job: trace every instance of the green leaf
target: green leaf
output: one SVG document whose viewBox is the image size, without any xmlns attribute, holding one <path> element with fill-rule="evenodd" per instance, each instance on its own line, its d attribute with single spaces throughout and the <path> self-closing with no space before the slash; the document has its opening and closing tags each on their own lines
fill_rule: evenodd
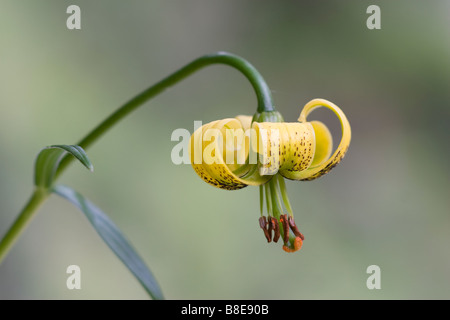
<svg viewBox="0 0 450 320">
<path fill-rule="evenodd" d="M 76 158 L 87 168 L 91 171 L 93 171 L 93 166 L 87 156 L 85 152 L 80 146 L 70 145 L 52 145 L 41 150 L 36 160 L 35 165 L 35 186 L 40 187 L 48 188 L 52 185 L 55 174 L 61 160 L 66 153 L 70 154 Z"/>
<path fill-rule="evenodd" d="M 125 265 L 134 275 L 153 299 L 164 299 L 162 292 L 157 282 L 151 272 L 140 257 L 126 239 L 114 223 L 100 209 L 87 199 L 72 189 L 66 186 L 58 185 L 52 189 L 53 192 L 66 199 L 80 209 L 86 216 L 100 236 Z"/>
</svg>

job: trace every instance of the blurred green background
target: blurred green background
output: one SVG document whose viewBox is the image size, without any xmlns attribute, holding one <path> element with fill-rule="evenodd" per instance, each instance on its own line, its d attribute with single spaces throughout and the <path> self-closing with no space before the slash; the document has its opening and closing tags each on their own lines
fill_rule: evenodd
<svg viewBox="0 0 450 320">
<path fill-rule="evenodd" d="M 276 106 L 288 121 L 295 121 L 305 102 L 318 97 L 333 101 L 344 110 L 352 126 L 352 142 L 345 160 L 329 174 L 313 182 L 287 182 L 297 224 L 306 237 L 302 250 L 294 254 L 286 254 L 279 244 L 267 244 L 258 225 L 259 199 L 257 187 L 231 192 L 216 189 L 202 182 L 189 165 L 174 165 L 171 161 L 171 132 L 178 127 L 193 131 L 193 120 L 206 122 L 239 114 L 252 114 L 257 106 L 253 91 L 245 78 L 233 69 L 222 66 L 208 67 L 151 101 L 122 122 L 87 152 L 96 168 L 93 175 L 76 163 L 59 180 L 77 189 L 103 209 L 125 233 L 155 274 L 167 299 L 450 299 L 450 175 L 447 167 L 449 150 L 450 82 L 449 1 L 375 1 L 381 8 L 381 30 L 369 30 L 366 26 L 368 1 L 214 1 L 208 0 L 174 1 L 26 1 L 0 0 L 0 237 L 7 231 L 32 191 L 33 159 L 44 145 L 75 143 L 107 115 L 142 90 L 200 55 L 222 50 L 245 57 L 262 73 L 272 90 Z M 67 202 L 53 195 L 45 204 L 0 267 L 0 299 L 147 299 L 144 290 L 94 232 L 84 216 Z M 66 29 L 66 8 L 73 3 L 81 7 L 81 31 Z M 73 263 L 81 267 L 81 290 L 66 289 L 66 268 Z M 366 289 L 367 267 L 373 264 L 381 267 L 381 290 Z M 339 135 L 338 123 L 329 112 L 318 112 L 313 115 L 323 119 Z"/>
</svg>

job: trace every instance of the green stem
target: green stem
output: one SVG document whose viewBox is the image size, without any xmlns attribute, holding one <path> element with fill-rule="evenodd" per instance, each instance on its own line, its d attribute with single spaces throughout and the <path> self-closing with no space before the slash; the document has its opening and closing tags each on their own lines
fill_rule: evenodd
<svg viewBox="0 0 450 320">
<path fill-rule="evenodd" d="M 256 94 L 258 105 L 257 112 L 270 111 L 274 111 L 271 93 L 265 81 L 261 75 L 249 62 L 238 56 L 224 52 L 217 53 L 203 56 L 193 61 L 141 93 L 129 101 L 106 119 L 77 144 L 86 150 L 92 144 L 102 135 L 127 115 L 136 109 L 150 99 L 162 92 L 169 87 L 179 82 L 195 72 L 207 66 L 214 64 L 224 64 L 233 67 L 242 73 L 250 82 Z M 55 178 L 59 176 L 74 158 L 67 155 L 61 162 Z"/>
<path fill-rule="evenodd" d="M 122 119 L 152 98 L 197 71 L 207 66 L 214 64 L 224 64 L 233 67 L 242 73 L 250 82 L 256 94 L 258 105 L 257 112 L 270 111 L 274 111 L 271 93 L 266 83 L 260 73 L 246 60 L 238 56 L 224 52 L 219 52 L 209 55 L 203 56 L 193 61 L 152 86 L 135 97 L 122 106 L 102 122 L 77 144 L 85 150 Z M 39 207 L 48 196 L 49 190 L 36 189 L 31 198 L 0 243 L 0 263 L 23 230 L 27 225 Z M 74 159 L 71 155 L 67 155 L 61 161 L 54 178 L 55 181 Z"/>
<path fill-rule="evenodd" d="M 41 188 L 36 188 L 28 202 L 23 209 L 11 227 L 3 238 L 0 243 L 0 264 L 6 255 L 22 233 L 26 227 L 31 221 L 34 214 L 47 198 L 49 194 L 48 190 Z"/>
</svg>

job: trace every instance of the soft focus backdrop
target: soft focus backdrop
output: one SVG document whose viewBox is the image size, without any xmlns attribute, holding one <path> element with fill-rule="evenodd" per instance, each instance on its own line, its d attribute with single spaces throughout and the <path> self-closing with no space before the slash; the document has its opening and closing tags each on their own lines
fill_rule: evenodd
<svg viewBox="0 0 450 320">
<path fill-rule="evenodd" d="M 145 259 L 169 299 L 450 299 L 450 175 L 448 171 L 450 98 L 449 1 L 375 1 L 381 8 L 381 30 L 369 30 L 366 26 L 368 1 L 204 1 L 102 1 L 10 1 L 0 0 L 0 237 L 7 231 L 32 191 L 33 160 L 42 147 L 53 144 L 72 144 L 123 103 L 142 90 L 198 56 L 221 50 L 241 55 L 257 67 L 271 87 L 276 106 L 288 121 L 295 121 L 305 102 L 318 97 L 333 101 L 345 111 L 353 128 L 352 142 L 347 156 L 335 170 L 314 182 L 287 182 L 296 221 L 306 238 L 302 251 L 287 255 L 279 244 L 267 244 L 259 225 L 259 189 L 250 187 L 237 192 L 220 191 L 202 182 L 189 165 L 175 166 L 171 161 L 171 132 L 178 127 L 193 131 L 193 120 L 209 121 L 254 112 L 257 104 L 251 87 L 241 74 L 224 66 L 208 67 L 151 101 L 122 122 L 88 151 L 95 168 L 93 175 L 76 163 L 59 180 L 82 192 L 110 215 Z M 0 299 L 147 299 L 144 290 L 100 239 L 79 210 L 54 195 L 43 206 L 0 267 Z M 81 31 L 66 29 L 66 8 L 73 3 L 81 7 Z M 82 290 L 66 289 L 66 267 L 72 264 L 80 265 Z M 366 289 L 366 268 L 373 264 L 381 267 L 381 290 Z M 327 122 L 339 139 L 339 124 L 329 112 L 318 112 L 313 115 Z"/>
</svg>

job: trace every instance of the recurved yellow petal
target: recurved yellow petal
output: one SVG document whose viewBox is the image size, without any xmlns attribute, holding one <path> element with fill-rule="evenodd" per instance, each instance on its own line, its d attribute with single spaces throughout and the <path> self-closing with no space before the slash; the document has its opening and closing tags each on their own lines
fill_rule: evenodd
<svg viewBox="0 0 450 320">
<path fill-rule="evenodd" d="M 327 173 L 339 163 L 347 152 L 351 139 L 351 129 L 347 118 L 340 108 L 331 102 L 323 99 L 314 99 L 305 105 L 300 115 L 298 120 L 303 123 L 306 123 L 308 115 L 317 108 L 321 107 L 325 107 L 333 111 L 337 116 L 340 121 L 342 130 L 342 138 L 333 155 L 324 161 L 323 159 L 323 155 L 319 155 L 317 161 L 313 161 L 313 165 L 311 167 L 304 171 L 296 173 L 292 176 L 292 179 L 299 180 L 313 180 Z M 317 122 L 313 125 L 317 132 L 317 139 L 326 141 L 325 142 L 325 146 L 323 146 L 319 146 L 319 153 L 324 154 L 330 151 L 327 149 L 330 147 L 326 142 L 327 141 L 331 141 L 328 130 L 324 125 L 318 125 Z M 323 147 L 325 150 L 320 150 Z"/>
<path fill-rule="evenodd" d="M 322 164 L 330 157 L 332 151 L 333 145 L 333 141 L 332 136 L 328 128 L 322 122 L 318 121 L 310 121 L 311 125 L 313 126 L 316 144 L 314 156 L 313 160 L 311 164 L 310 168 L 313 168 Z"/>
<path fill-rule="evenodd" d="M 230 118 L 211 122 L 196 130 L 189 140 L 189 147 L 191 163 L 196 173 L 206 182 L 219 188 L 230 190 L 234 190 L 242 188 L 248 185 L 261 185 L 268 181 L 271 177 L 261 176 L 253 167 L 245 164 L 249 151 L 249 137 L 245 136 L 244 125 L 237 119 Z M 245 121 L 245 118 L 240 118 Z"/>
<path fill-rule="evenodd" d="M 293 172 L 299 172 L 307 169 L 312 163 L 315 148 L 314 131 L 313 126 L 309 123 L 285 123 L 287 122 L 277 123 L 266 122 L 262 123 L 253 123 L 253 128 L 258 138 L 258 144 L 256 149 L 260 157 L 261 164 L 260 173 L 272 175 L 278 172 L 285 177 L 289 178 Z"/>
</svg>

